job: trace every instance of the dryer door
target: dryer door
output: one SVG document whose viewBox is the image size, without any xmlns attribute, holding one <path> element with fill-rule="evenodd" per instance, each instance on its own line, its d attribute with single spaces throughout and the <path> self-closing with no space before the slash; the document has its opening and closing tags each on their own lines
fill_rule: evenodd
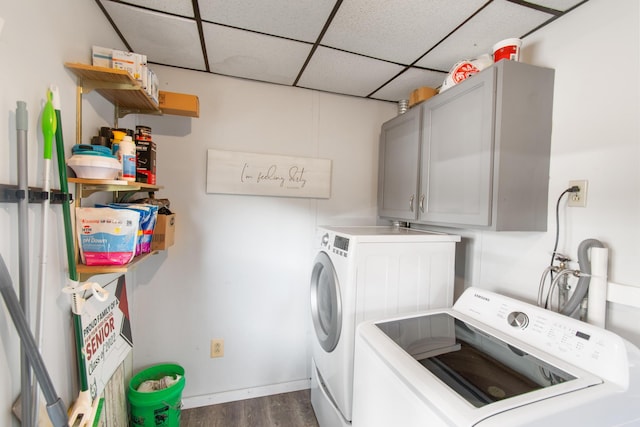
<svg viewBox="0 0 640 427">
<path fill-rule="evenodd" d="M 317 338 L 322 348 L 327 352 L 333 351 L 337 345 L 340 337 L 342 318 L 342 310 L 340 292 L 340 287 L 335 269 L 327 253 L 320 251 L 315 259 L 311 279 L 311 312 L 314 326 Z"/>
</svg>

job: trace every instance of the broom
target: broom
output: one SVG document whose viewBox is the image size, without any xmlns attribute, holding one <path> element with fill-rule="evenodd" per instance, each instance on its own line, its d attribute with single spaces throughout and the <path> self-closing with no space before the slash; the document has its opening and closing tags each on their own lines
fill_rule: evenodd
<svg viewBox="0 0 640 427">
<path fill-rule="evenodd" d="M 101 406 L 101 399 L 97 398 L 93 402 L 88 386 L 85 360 L 82 353 L 84 347 L 79 303 L 77 293 L 72 293 L 72 306 L 77 358 L 80 386 L 79 396 L 70 409 L 70 426 L 79 421 L 79 426 L 90 426 L 98 419 Z M 65 235 L 69 279 L 71 288 L 77 288 L 79 279 L 76 267 L 74 236 L 72 225 L 70 205 L 71 201 L 68 195 L 63 201 L 62 205 Z M 53 103 L 57 124 L 55 135 L 57 159 L 61 193 L 69 195 L 65 159 L 59 94 L 57 88 L 53 86 Z"/>
</svg>

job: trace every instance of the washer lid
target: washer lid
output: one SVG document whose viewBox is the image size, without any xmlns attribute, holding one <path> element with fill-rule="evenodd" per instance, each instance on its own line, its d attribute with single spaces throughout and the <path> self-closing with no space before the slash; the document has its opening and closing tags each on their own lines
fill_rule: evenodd
<svg viewBox="0 0 640 427">
<path fill-rule="evenodd" d="M 408 318 L 378 324 L 377 327 L 388 337 L 438 379 L 470 404 L 477 408 L 575 380 L 577 376 L 549 363 L 522 349 L 487 333 L 479 328 L 448 313 L 439 313 L 427 316 Z"/>
<path fill-rule="evenodd" d="M 456 425 L 471 425 L 496 414 L 559 395 L 604 383 L 602 379 L 578 368 L 498 332 L 495 334 L 473 319 L 452 310 L 441 311 L 378 322 L 364 322 L 359 329 L 359 334 L 369 348 L 374 351 L 407 387 L 415 391 L 418 398 L 443 418 Z"/>
</svg>

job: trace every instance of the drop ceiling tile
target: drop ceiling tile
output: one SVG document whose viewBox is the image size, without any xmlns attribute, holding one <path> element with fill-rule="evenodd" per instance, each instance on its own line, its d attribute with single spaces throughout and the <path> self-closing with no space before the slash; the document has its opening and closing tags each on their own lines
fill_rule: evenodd
<svg viewBox="0 0 640 427">
<path fill-rule="evenodd" d="M 343 2 L 321 43 L 323 45 L 407 65 L 414 61 L 484 4 L 486 0 L 468 0 L 461 2 L 453 2 L 449 0 L 399 0 L 395 1 L 383 0 L 352 0 Z"/>
<path fill-rule="evenodd" d="M 335 4 L 335 0 L 271 0 L 267 1 L 259 0 L 199 0 L 200 13 L 203 20 L 218 24 L 225 25 L 308 42 L 315 42 L 319 35 Z"/>
<path fill-rule="evenodd" d="M 583 0 L 529 0 L 528 2 L 535 5 L 538 5 L 553 9 L 555 10 L 564 12 L 578 4 L 583 2 Z"/>
<path fill-rule="evenodd" d="M 403 67 L 394 64 L 344 52 L 320 46 L 314 54 L 298 83 L 302 87 L 337 93 L 359 96 L 366 96 L 372 92 L 401 71 Z"/>
<path fill-rule="evenodd" d="M 389 83 L 373 94 L 371 98 L 396 102 L 403 99 L 408 99 L 412 91 L 420 87 L 426 86 L 436 88 L 440 86 L 446 77 L 446 73 L 435 72 L 412 67 L 406 71 Z"/>
<path fill-rule="evenodd" d="M 192 0 L 125 0 L 129 4 L 139 6 L 161 12 L 169 13 L 186 17 L 194 18 Z M 102 1 L 103 4 L 111 2 L 109 1 Z"/>
<path fill-rule="evenodd" d="M 207 52 L 211 71 L 215 73 L 287 85 L 293 84 L 313 45 L 261 34 L 254 33 L 223 26 L 203 23 L 203 27 Z"/>
<path fill-rule="evenodd" d="M 198 70 L 205 70 L 205 67 L 198 30 L 195 21 L 172 16 L 112 2 L 106 2 L 105 8 L 128 43 L 135 52 L 147 55 L 148 61 L 163 64 Z"/>
<path fill-rule="evenodd" d="M 496 0 L 487 7 L 481 11 L 457 31 L 430 52 L 415 65 L 439 70 L 448 71 L 458 60 L 473 59 L 484 53 L 492 54 L 493 45 L 503 39 L 514 37 L 520 37 L 554 16 L 534 9 L 515 4 L 505 0 Z"/>
</svg>

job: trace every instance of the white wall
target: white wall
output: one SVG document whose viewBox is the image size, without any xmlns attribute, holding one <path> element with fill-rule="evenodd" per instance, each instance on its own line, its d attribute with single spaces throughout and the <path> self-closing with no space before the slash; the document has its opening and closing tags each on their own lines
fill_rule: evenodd
<svg viewBox="0 0 640 427">
<path fill-rule="evenodd" d="M 369 224 L 375 222 L 376 206 L 377 143 L 380 124 L 395 114 L 396 105 L 172 69 L 156 66 L 164 90 L 199 94 L 201 118 L 197 119 L 145 116 L 139 121 L 152 127 L 158 146 L 158 182 L 165 186 L 161 194 L 171 199 L 171 209 L 177 213 L 177 241 L 174 247 L 138 270 L 133 313 L 134 338 L 136 342 L 134 365 L 138 367 L 168 360 L 179 362 L 186 367 L 187 384 L 184 397 L 202 396 L 186 404 L 196 405 L 281 390 L 307 387 L 310 374 L 308 294 L 308 284 L 313 252 L 312 248 L 315 226 L 326 223 Z M 332 159 L 332 190 L 330 200 L 206 194 L 206 153 L 211 148 Z M 219 359 L 209 358 L 209 343 L 212 338 L 225 339 L 225 356 Z"/>
<path fill-rule="evenodd" d="M 201 118 L 139 116 L 137 123 L 151 125 L 158 148 L 158 179 L 178 216 L 176 246 L 148 261 L 127 277 L 135 343 L 134 366 L 136 370 L 157 362 L 176 361 L 187 369 L 186 400 L 198 404 L 301 386 L 309 376 L 307 293 L 314 227 L 319 224 L 351 224 L 375 222 L 377 143 L 379 124 L 396 113 L 394 105 L 161 67 L 155 67 L 165 90 L 198 94 L 201 105 Z M 589 179 L 588 208 L 563 209 L 561 251 L 575 256 L 577 246 L 584 238 L 598 238 L 611 248 L 611 281 L 638 285 L 637 220 L 640 209 L 639 150 L 639 7 L 636 0 L 593 0 L 525 40 L 523 61 L 556 68 L 556 80 L 549 202 L 549 231 L 545 233 L 464 232 L 458 293 L 464 285 L 475 285 L 531 300 L 535 298 L 539 277 L 548 260 L 554 239 L 553 210 L 556 198 L 572 179 Z M 16 184 L 15 101 L 27 100 L 30 116 L 30 185 L 40 184 L 39 115 L 46 88 L 51 81 L 61 86 L 66 147 L 74 143 L 75 79 L 61 66 L 64 61 L 87 62 L 91 44 L 123 48 L 94 2 L 62 1 L 0 2 L 0 17 L 6 20 L 0 38 L 0 55 L 20 60 L 0 62 L 2 82 L 0 133 L 5 143 L 0 144 L 0 182 Z M 333 159 L 332 199 L 325 200 L 205 194 L 206 149 L 210 148 Z M 77 392 L 68 299 L 58 293 L 65 280 L 64 240 L 60 229 L 61 209 L 52 207 L 47 304 L 47 332 L 43 353 L 58 391 L 68 405 Z M 11 425 L 10 406 L 19 393 L 18 338 L 4 306 L 0 311 L 0 425 Z M 0 205 L 0 252 L 17 282 L 17 207 Z M 110 120 L 111 108 L 97 96 L 89 95 L 84 103 L 84 135 Z M 637 326 L 638 310 L 612 306 L 608 326 L 640 345 L 640 335 L 624 322 Z M 225 358 L 209 359 L 209 339 L 225 339 Z M 32 275 L 37 278 L 37 231 L 31 235 Z M 40 209 L 36 204 L 30 208 L 31 230 L 39 229 Z"/>
</svg>

